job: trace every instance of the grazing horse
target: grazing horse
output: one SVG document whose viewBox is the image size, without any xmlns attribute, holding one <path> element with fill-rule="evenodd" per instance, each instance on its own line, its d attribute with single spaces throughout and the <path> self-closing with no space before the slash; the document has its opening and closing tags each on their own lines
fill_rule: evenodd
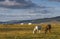
<svg viewBox="0 0 60 39">
<path fill-rule="evenodd" d="M 45 35 L 48 31 L 51 32 L 51 24 L 48 24 L 45 28 Z"/>
<path fill-rule="evenodd" d="M 43 27 L 39 26 L 35 26 L 34 31 L 33 29 L 33 34 L 36 34 L 34 33 L 39 32 L 40 33 L 41 32 L 41 28 Z"/>
</svg>

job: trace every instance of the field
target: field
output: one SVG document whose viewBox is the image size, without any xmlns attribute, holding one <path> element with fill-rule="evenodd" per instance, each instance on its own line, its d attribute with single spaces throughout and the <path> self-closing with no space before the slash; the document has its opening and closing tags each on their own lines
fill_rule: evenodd
<svg viewBox="0 0 60 39">
<path fill-rule="evenodd" d="M 44 34 L 44 29 L 47 24 L 48 23 L 44 23 L 42 24 L 34 24 L 30 25 L 26 24 L 22 25 L 18 24 L 0 24 L 0 39 L 60 39 L 60 23 L 51 23 L 52 27 L 51 33 L 48 32 L 47 34 Z M 41 33 L 32 34 L 34 33 L 32 33 L 34 28 L 36 25 L 41 25 L 42 27 Z"/>
</svg>

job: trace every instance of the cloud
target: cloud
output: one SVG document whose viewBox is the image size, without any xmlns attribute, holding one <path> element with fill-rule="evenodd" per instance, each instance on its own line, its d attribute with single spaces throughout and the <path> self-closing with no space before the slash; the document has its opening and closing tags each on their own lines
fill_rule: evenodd
<svg viewBox="0 0 60 39">
<path fill-rule="evenodd" d="M 30 1 L 20 0 L 8 0 L 10 1 L 6 0 L 0 0 L 0 7 L 12 8 L 23 8 L 32 7 L 36 5 Z M 1 3 L 1 1 L 2 1 L 2 2 Z"/>
<path fill-rule="evenodd" d="M 6 1 L 4 0 L 0 0 L 1 1 Z"/>
<path fill-rule="evenodd" d="M 50 0 L 48 1 L 53 1 L 60 2 L 60 0 Z"/>
<path fill-rule="evenodd" d="M 51 16 L 51 13 L 47 13 L 43 14 L 45 13 L 40 13 L 39 10 L 42 11 L 44 10 L 45 12 L 45 9 L 45 8 L 40 9 L 42 8 L 40 8 L 36 10 L 34 9 L 7 9 L 3 10 L 1 7 L 2 10 L 0 10 L 1 11 L 0 14 L 0 19 L 1 17 L 0 21 L 4 21 L 17 20 L 30 20 L 34 19 L 45 18 L 53 16 L 53 13 Z M 50 10 L 48 9 L 46 9 L 46 10 Z M 30 14 L 30 12 L 31 12 L 31 13 Z M 37 13 L 34 13 L 35 12 Z"/>
</svg>

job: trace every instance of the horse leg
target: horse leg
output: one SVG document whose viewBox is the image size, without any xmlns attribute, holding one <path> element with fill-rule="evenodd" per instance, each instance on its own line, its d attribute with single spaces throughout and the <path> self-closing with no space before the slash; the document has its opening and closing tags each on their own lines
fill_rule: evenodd
<svg viewBox="0 0 60 39">
<path fill-rule="evenodd" d="M 33 33 L 34 35 L 37 31 L 35 28 L 33 31 Z"/>
<path fill-rule="evenodd" d="M 49 33 L 51 33 L 51 29 L 49 29 Z"/>
<path fill-rule="evenodd" d="M 39 33 L 41 33 L 41 30 L 39 30 Z"/>
<path fill-rule="evenodd" d="M 45 32 L 45 34 L 49 31 L 46 29 Z"/>
</svg>

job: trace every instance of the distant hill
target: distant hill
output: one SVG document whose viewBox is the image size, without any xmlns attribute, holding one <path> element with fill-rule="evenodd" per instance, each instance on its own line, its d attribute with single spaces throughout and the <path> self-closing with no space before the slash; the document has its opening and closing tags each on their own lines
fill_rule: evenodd
<svg viewBox="0 0 60 39">
<path fill-rule="evenodd" d="M 25 20 L 19 21 L 21 20 L 15 20 L 4 22 L 0 22 L 0 24 L 13 24 L 24 23 L 38 23 L 45 22 L 56 21 L 60 21 L 60 16 L 56 17 L 50 18 L 39 19 L 31 20 Z"/>
<path fill-rule="evenodd" d="M 60 21 L 60 16 L 57 17 L 49 18 L 38 19 L 32 20 L 27 20 L 21 21 L 19 22 L 26 23 L 38 23 L 45 22 L 56 21 Z"/>
</svg>

